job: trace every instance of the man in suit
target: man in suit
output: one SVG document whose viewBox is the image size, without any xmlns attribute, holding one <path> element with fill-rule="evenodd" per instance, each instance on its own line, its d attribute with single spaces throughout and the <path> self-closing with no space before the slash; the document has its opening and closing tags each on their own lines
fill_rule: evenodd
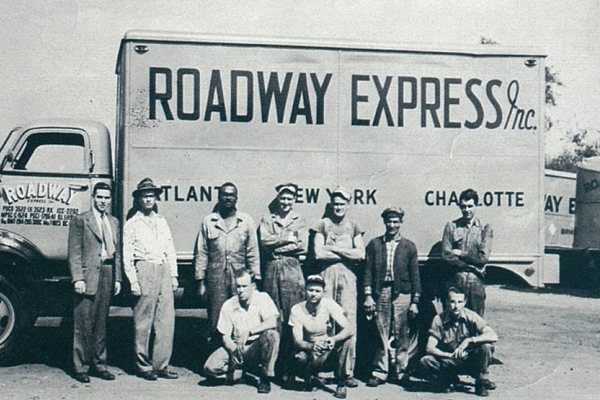
<svg viewBox="0 0 600 400">
<path fill-rule="evenodd" d="M 375 388 L 390 378 L 395 379 L 402 379 L 402 383 L 407 383 L 409 376 L 406 370 L 410 356 L 415 355 L 416 346 L 410 346 L 411 339 L 408 332 L 408 317 L 417 315 L 421 289 L 417 250 L 415 244 L 401 235 L 400 230 L 404 215 L 404 211 L 398 207 L 391 207 L 383 210 L 382 216 L 386 231 L 384 235 L 371 240 L 366 249 L 366 262 L 364 278 L 365 310 L 368 316 L 375 316 L 375 321 L 380 335 L 373 367 L 372 376 L 367 385 Z M 393 374 L 389 371 L 389 359 L 388 343 L 391 336 L 394 336 L 396 345 L 395 370 Z"/>
<path fill-rule="evenodd" d="M 73 356 L 75 379 L 83 383 L 90 383 L 89 374 L 104 380 L 114 380 L 115 376 L 107 370 L 106 331 L 111 295 L 120 293 L 121 283 L 120 228 L 117 219 L 107 213 L 111 203 L 111 188 L 107 183 L 99 182 L 94 186 L 92 195 L 93 207 L 88 211 L 77 215 L 70 223 L 68 246 L 69 265 L 75 292 L 74 305 L 74 331 Z"/>
</svg>

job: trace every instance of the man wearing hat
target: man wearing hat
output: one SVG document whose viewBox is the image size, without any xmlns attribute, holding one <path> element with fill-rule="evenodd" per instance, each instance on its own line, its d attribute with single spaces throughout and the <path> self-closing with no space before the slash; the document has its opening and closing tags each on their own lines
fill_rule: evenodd
<svg viewBox="0 0 600 400">
<path fill-rule="evenodd" d="M 420 277 L 418 267 L 418 256 L 415 244 L 401 235 L 400 230 L 404 215 L 404 211 L 399 207 L 390 207 L 385 209 L 381 215 L 385 226 L 385 234 L 371 240 L 366 249 L 366 262 L 364 274 L 364 287 L 365 301 L 364 306 L 368 317 L 374 317 L 380 337 L 376 347 L 372 376 L 367 385 L 371 387 L 376 387 L 384 383 L 389 378 L 400 378 L 399 374 L 405 371 L 408 364 L 410 341 L 408 330 L 408 319 L 415 316 L 418 312 L 418 306 L 421 290 Z M 395 339 L 395 347 L 396 351 L 395 362 L 396 370 L 390 375 L 388 343 L 392 335 Z M 401 378 L 408 379 L 408 375 L 404 374 Z M 412 346 L 415 351 L 417 346 Z"/>
<path fill-rule="evenodd" d="M 293 208 L 297 193 L 298 187 L 295 183 L 286 183 L 276 186 L 277 196 L 269 208 L 270 212 L 262 217 L 259 227 L 259 236 L 261 256 L 265 262 L 263 266 L 263 290 L 271 296 L 280 313 L 281 343 L 279 369 L 283 374 L 283 379 L 286 384 L 290 381 L 290 377 L 287 360 L 291 355 L 292 346 L 291 333 L 288 323 L 290 312 L 292 307 L 304 300 L 304 277 L 300 261 L 300 257 L 306 254 L 308 235 L 305 219 L 298 214 Z"/>
<path fill-rule="evenodd" d="M 357 283 L 356 272 L 360 261 L 364 259 L 365 251 L 363 237 L 364 231 L 358 223 L 346 217 L 347 208 L 352 196 L 346 189 L 338 187 L 330 195 L 331 199 L 325 216 L 311 230 L 314 234 L 313 246 L 314 256 L 318 262 L 326 285 L 324 295 L 334 300 L 343 308 L 352 329 L 356 332 L 357 294 Z M 354 336 L 348 340 L 352 342 L 350 352 L 352 361 L 347 363 L 346 380 L 345 385 L 349 387 L 357 387 L 358 383 L 353 377 L 356 346 Z"/>
<path fill-rule="evenodd" d="M 176 254 L 170 230 L 165 219 L 157 214 L 156 201 L 162 189 L 156 186 L 150 178 L 144 178 L 133 193 L 135 204 L 135 214 L 125 223 L 123 235 L 123 254 L 124 270 L 131 286 L 131 293 L 138 298 L 134 308 L 134 321 L 136 364 L 141 377 L 152 381 L 158 378 L 175 379 L 179 376 L 168 368 L 172 352 L 175 318 L 173 293 L 178 287 Z M 152 358 L 150 356 L 150 340 L 152 331 L 154 331 Z"/>
<path fill-rule="evenodd" d="M 108 318 L 111 295 L 120 293 L 122 271 L 120 245 L 120 231 L 118 221 L 108 213 L 111 202 L 111 187 L 106 183 L 100 182 L 94 185 L 92 197 L 93 203 L 92 209 L 76 216 L 70 223 L 68 245 L 68 259 L 75 291 L 73 356 L 75 379 L 83 383 L 90 383 L 89 374 L 105 380 L 114 380 L 115 376 L 106 369 L 106 326 Z M 86 365 L 90 367 L 89 371 L 85 371 Z"/>
<path fill-rule="evenodd" d="M 218 203 L 214 212 L 205 217 L 200 227 L 196 242 L 195 257 L 195 278 L 198 282 L 198 293 L 202 298 L 206 295 L 208 303 L 208 314 L 211 325 L 211 335 L 216 331 L 221 308 L 226 301 L 236 294 L 234 274 L 238 269 L 247 269 L 253 272 L 255 279 L 261 279 L 260 270 L 258 244 L 255 223 L 249 215 L 237 210 L 238 190 L 235 184 L 228 182 L 219 187 Z"/>
</svg>

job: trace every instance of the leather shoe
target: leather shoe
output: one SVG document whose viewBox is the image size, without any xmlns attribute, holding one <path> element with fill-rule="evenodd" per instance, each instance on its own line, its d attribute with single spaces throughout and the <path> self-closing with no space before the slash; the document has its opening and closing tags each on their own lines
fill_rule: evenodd
<svg viewBox="0 0 600 400">
<path fill-rule="evenodd" d="M 171 371 L 165 368 L 165 369 L 156 371 L 155 374 L 158 378 L 167 379 L 178 379 L 178 377 L 179 377 L 177 373 L 173 371 Z"/>
<path fill-rule="evenodd" d="M 157 377 L 154 371 L 143 371 L 145 372 L 140 372 L 139 376 L 144 379 L 150 381 L 156 381 L 157 379 Z"/>
<path fill-rule="evenodd" d="M 82 383 L 90 383 L 90 379 L 87 373 L 77 373 L 74 375 L 74 379 Z"/>
<path fill-rule="evenodd" d="M 262 378 L 261 379 L 258 385 L 257 392 L 257 393 L 262 394 L 266 394 L 271 392 L 271 386 L 269 380 Z"/>
<path fill-rule="evenodd" d="M 481 383 L 483 384 L 485 388 L 489 390 L 493 390 L 497 388 L 496 384 L 492 381 L 484 378 L 485 379 L 481 379 Z"/>
<path fill-rule="evenodd" d="M 385 381 L 377 377 L 371 377 L 367 383 L 368 388 L 369 387 L 377 387 L 385 383 Z"/>
<path fill-rule="evenodd" d="M 359 386 L 358 381 L 351 377 L 347 377 L 344 383 L 345 385 L 346 386 L 350 388 L 355 388 Z"/>
<path fill-rule="evenodd" d="M 347 391 L 345 386 L 337 386 L 336 390 L 334 394 L 334 397 L 340 399 L 345 399 L 347 396 Z"/>
<path fill-rule="evenodd" d="M 475 385 L 475 394 L 482 397 L 486 397 L 490 395 L 489 394 L 488 390 L 485 386 L 482 380 L 476 380 Z"/>
<path fill-rule="evenodd" d="M 106 370 L 101 371 L 95 370 L 89 370 L 89 375 L 94 377 L 101 378 L 99 379 L 110 381 L 115 380 L 115 375 Z"/>
</svg>

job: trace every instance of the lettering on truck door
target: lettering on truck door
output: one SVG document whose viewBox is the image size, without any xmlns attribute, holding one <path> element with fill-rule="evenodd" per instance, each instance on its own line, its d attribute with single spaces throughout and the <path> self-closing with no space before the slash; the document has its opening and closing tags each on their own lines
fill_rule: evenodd
<svg viewBox="0 0 600 400">
<path fill-rule="evenodd" d="M 89 148 L 89 140 L 86 132 L 74 129 L 66 130 L 32 129 L 23 133 L 9 154 L 9 158 L 0 172 L 2 180 L 0 184 L 1 195 L 0 206 L 0 223 L 3 229 L 22 235 L 37 245 L 47 258 L 66 258 L 69 221 L 80 212 L 89 209 L 91 192 Z"/>
</svg>

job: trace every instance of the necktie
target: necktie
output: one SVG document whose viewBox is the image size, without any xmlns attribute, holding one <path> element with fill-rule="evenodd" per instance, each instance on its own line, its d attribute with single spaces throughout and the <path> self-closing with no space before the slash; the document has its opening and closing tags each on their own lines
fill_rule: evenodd
<svg viewBox="0 0 600 400">
<path fill-rule="evenodd" d="M 106 215 L 102 215 L 102 228 L 103 244 L 106 250 L 107 258 L 114 258 L 115 248 L 113 238 L 110 229 L 108 225 L 108 219 Z"/>
</svg>

